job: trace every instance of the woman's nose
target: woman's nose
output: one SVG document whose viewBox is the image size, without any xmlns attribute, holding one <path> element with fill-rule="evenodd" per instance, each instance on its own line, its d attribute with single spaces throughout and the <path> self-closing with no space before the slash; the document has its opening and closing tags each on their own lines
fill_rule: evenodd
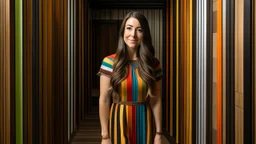
<svg viewBox="0 0 256 144">
<path fill-rule="evenodd" d="M 134 37 L 136 37 L 136 30 L 132 30 L 131 35 Z"/>
</svg>

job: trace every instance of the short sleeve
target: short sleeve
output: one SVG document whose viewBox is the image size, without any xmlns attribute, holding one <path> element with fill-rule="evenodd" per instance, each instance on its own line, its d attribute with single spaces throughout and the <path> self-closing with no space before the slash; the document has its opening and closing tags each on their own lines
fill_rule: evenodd
<svg viewBox="0 0 256 144">
<path fill-rule="evenodd" d="M 155 59 L 155 63 L 154 67 L 155 75 L 157 81 L 161 79 L 163 75 L 162 69 L 159 61 L 156 57 Z"/>
<path fill-rule="evenodd" d="M 114 59 L 108 56 L 109 57 L 105 57 L 102 62 L 98 73 L 96 74 L 100 76 L 101 75 L 105 75 L 109 77 L 111 77 L 113 70 Z"/>
</svg>

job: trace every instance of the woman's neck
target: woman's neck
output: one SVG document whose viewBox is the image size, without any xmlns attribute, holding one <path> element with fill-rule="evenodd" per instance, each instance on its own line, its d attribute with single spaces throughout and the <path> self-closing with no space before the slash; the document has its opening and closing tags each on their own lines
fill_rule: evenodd
<svg viewBox="0 0 256 144">
<path fill-rule="evenodd" d="M 127 57 L 128 55 L 128 60 L 136 60 L 137 58 L 137 49 L 132 49 L 128 48 L 128 53 Z"/>
</svg>

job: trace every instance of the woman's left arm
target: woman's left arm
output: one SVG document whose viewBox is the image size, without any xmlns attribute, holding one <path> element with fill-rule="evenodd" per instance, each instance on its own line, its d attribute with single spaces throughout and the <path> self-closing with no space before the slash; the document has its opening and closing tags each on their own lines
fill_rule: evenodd
<svg viewBox="0 0 256 144">
<path fill-rule="evenodd" d="M 161 80 L 158 80 L 155 84 L 153 88 L 152 89 L 152 93 L 153 97 L 150 97 L 150 105 L 152 109 L 153 115 L 155 120 L 156 128 L 156 132 L 158 132 L 162 133 L 162 107 L 161 90 Z"/>
</svg>

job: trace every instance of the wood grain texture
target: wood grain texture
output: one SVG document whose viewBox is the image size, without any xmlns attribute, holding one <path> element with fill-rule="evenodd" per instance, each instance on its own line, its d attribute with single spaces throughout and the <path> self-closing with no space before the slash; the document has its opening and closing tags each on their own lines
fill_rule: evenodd
<svg viewBox="0 0 256 144">
<path fill-rule="evenodd" d="M 24 47 L 23 52 L 24 56 L 23 58 L 24 64 L 23 69 L 24 75 L 23 73 L 24 80 L 23 85 L 24 83 L 23 90 L 24 88 L 23 106 L 24 110 L 23 111 L 23 117 L 24 137 L 24 141 L 22 142 L 26 143 L 31 144 L 33 139 L 32 138 L 32 120 L 32 109 L 33 111 L 32 102 L 32 88 L 33 90 L 32 81 L 32 0 L 25 0 L 27 1 L 23 1 L 23 25 L 24 35 L 23 33 L 24 38 L 23 43 L 24 41 Z"/>
<path fill-rule="evenodd" d="M 166 74 L 165 72 L 166 78 L 166 107 L 166 127 L 169 132 L 170 136 L 174 136 L 174 131 L 176 131 L 174 128 L 174 123 L 175 121 L 173 117 L 174 106 L 173 99 L 173 48 L 174 50 L 173 43 L 173 35 L 175 34 L 173 28 L 174 11 L 173 8 L 174 7 L 173 2 L 171 2 L 168 0 L 166 2 L 166 67 Z"/>
<path fill-rule="evenodd" d="M 223 98 L 222 91 L 222 85 L 223 85 L 222 81 L 223 77 L 222 72 L 222 63 L 223 65 L 222 56 L 222 46 L 223 42 L 222 40 L 223 36 L 222 23 L 222 0 L 218 0 L 217 5 L 218 9 L 217 14 L 217 105 L 218 103 L 217 108 L 217 142 L 218 144 L 222 144 L 222 96 Z"/>
<path fill-rule="evenodd" d="M 242 144 L 243 142 L 243 118 L 244 118 L 242 114 L 243 108 L 243 87 L 244 83 L 243 78 L 243 68 L 244 70 L 243 62 L 244 58 L 243 57 L 243 47 L 244 49 L 243 42 L 244 44 L 243 39 L 244 35 L 243 34 L 243 25 L 244 5 L 244 0 L 236 0 L 235 3 L 236 3 L 235 8 L 235 140 L 236 144 Z"/>
<path fill-rule="evenodd" d="M 180 125 L 179 120 L 180 122 L 179 115 L 179 110 L 180 112 L 179 107 L 179 71 L 180 73 L 179 68 L 179 40 L 180 42 L 179 37 L 179 27 L 180 23 L 179 16 L 180 16 L 179 11 L 179 0 L 176 0 L 176 29 L 175 36 L 176 34 L 176 49 L 175 47 L 176 51 L 176 96 L 175 94 L 176 98 L 176 143 L 179 143 L 179 129 Z"/>
<path fill-rule="evenodd" d="M 254 26 L 253 24 L 254 28 L 254 41 L 253 39 L 254 43 L 254 66 L 253 64 L 254 68 L 254 143 L 256 143 L 256 2 L 254 1 L 253 0 L 254 4 Z"/>
<path fill-rule="evenodd" d="M 11 60 L 11 29 L 11 21 L 10 14 L 11 16 L 10 5 L 11 7 L 10 2 L 9 0 L 7 1 L 0 1 L 0 54 L 0 70 L 1 68 L 0 75 L 0 118 L 1 116 L 0 123 L 0 128 L 1 126 L 0 134 L 1 140 L 0 138 L 0 143 L 3 143 L 10 144 L 11 140 L 11 90 Z"/>
</svg>

